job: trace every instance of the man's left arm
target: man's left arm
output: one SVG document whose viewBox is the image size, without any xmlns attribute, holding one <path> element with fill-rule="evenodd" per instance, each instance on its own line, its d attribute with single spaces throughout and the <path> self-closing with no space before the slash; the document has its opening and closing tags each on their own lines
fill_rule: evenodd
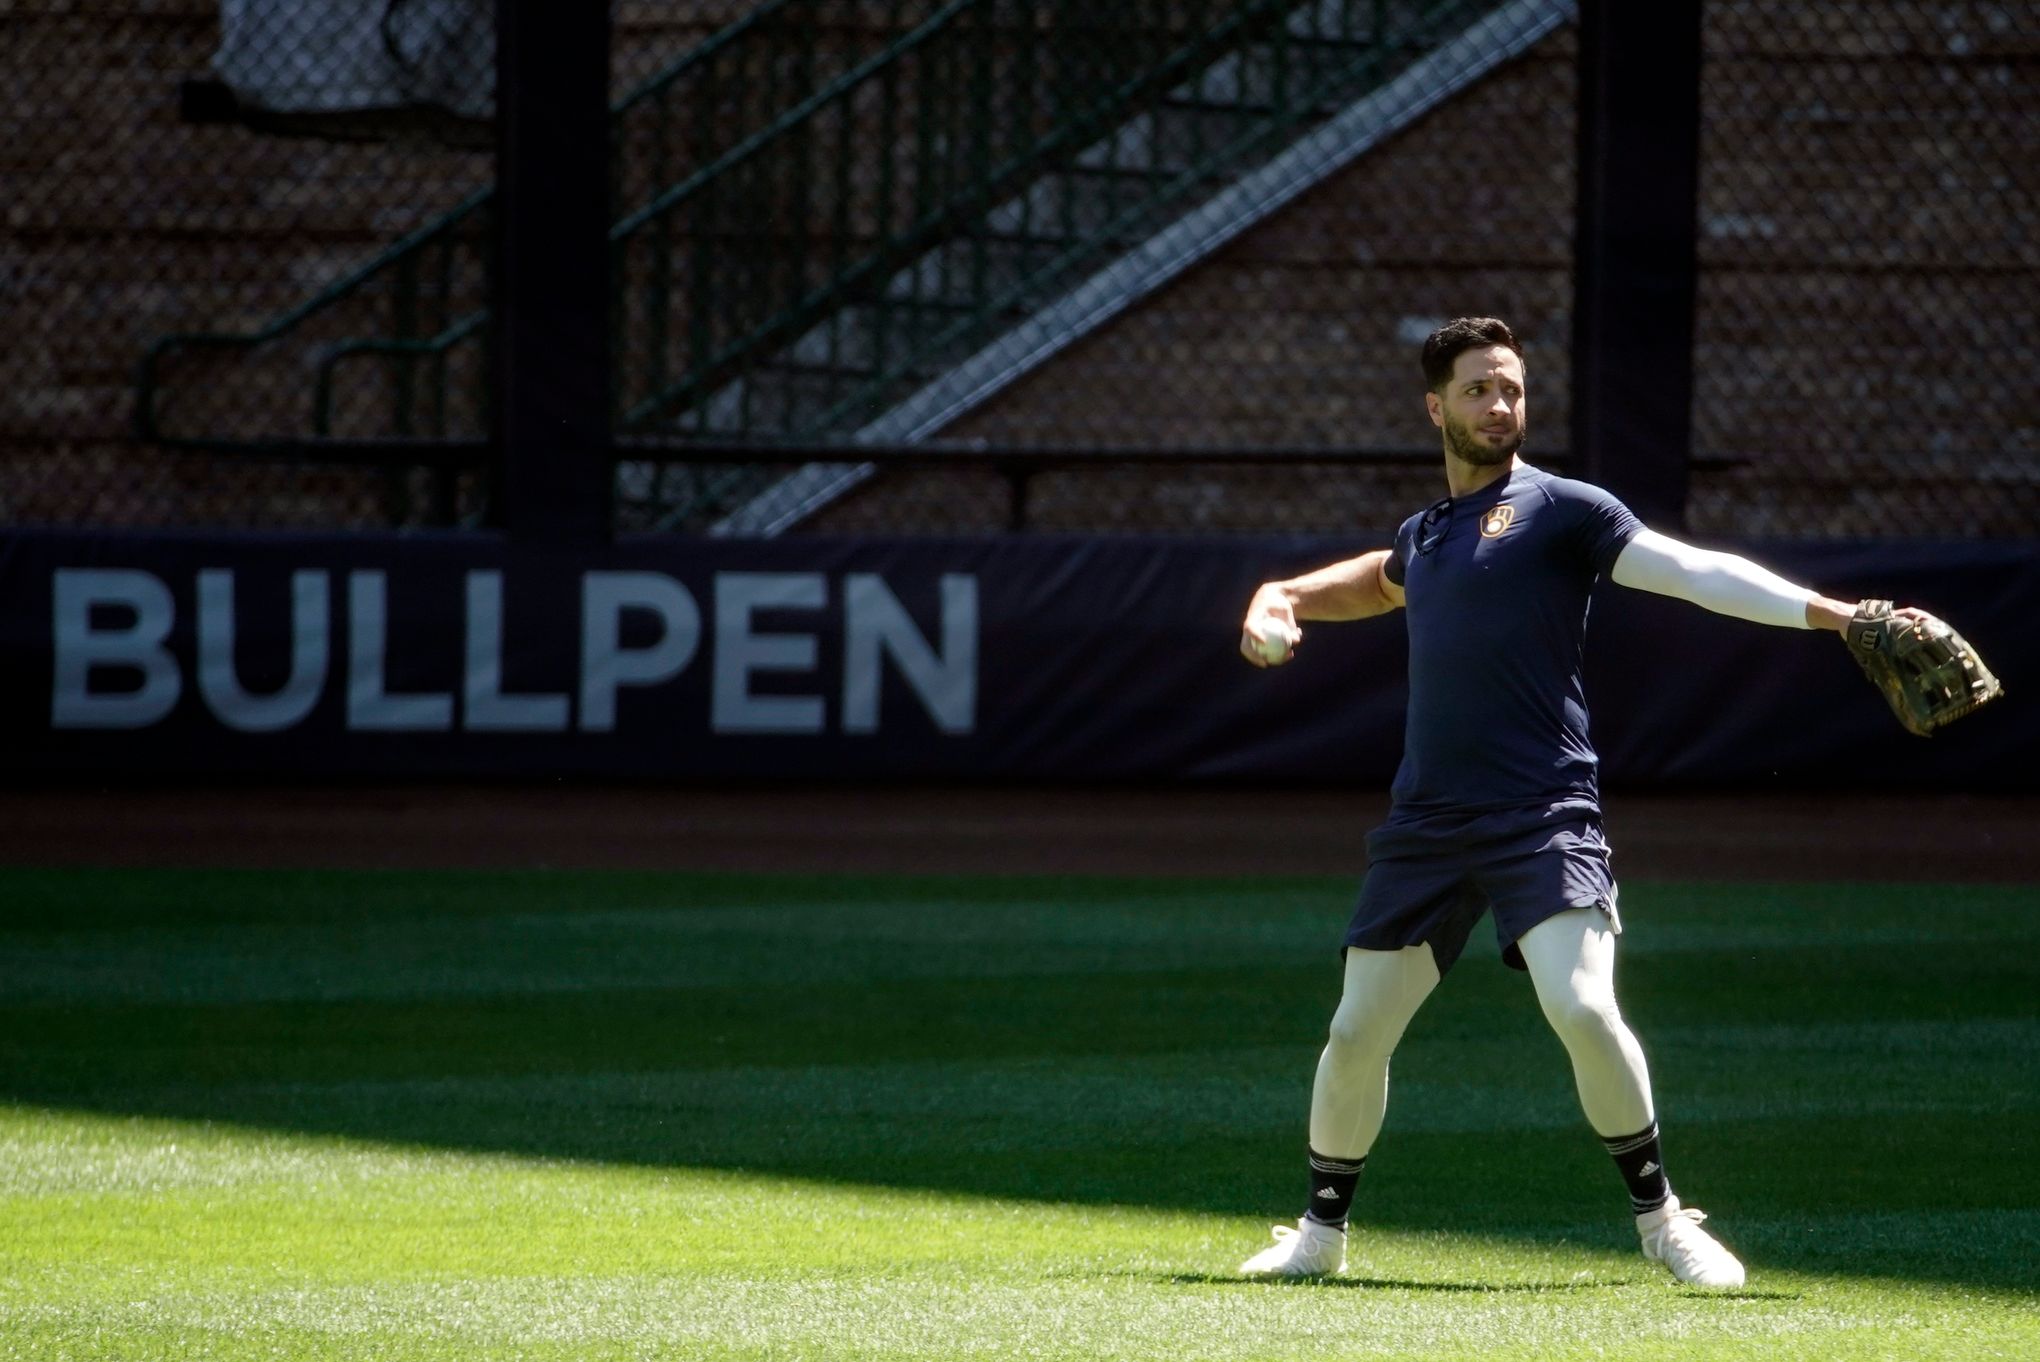
<svg viewBox="0 0 2040 1362">
<path fill-rule="evenodd" d="M 2002 695 L 2002 686 L 1973 648 L 1950 626 L 1925 611 L 1909 607 L 1894 610 L 1887 601 L 1865 601 L 1853 606 L 1798 586 L 1737 555 L 1698 548 L 1643 528 L 1620 551 L 1608 574 L 1619 584 L 1688 600 L 1718 613 L 1772 625 L 1837 631 L 1901 723 L 1911 732 L 1922 737 Z"/>
<path fill-rule="evenodd" d="M 1768 625 L 1844 632 L 1856 612 L 1856 605 L 1829 598 L 1787 580 L 1744 557 L 1690 545 L 1658 532 L 1643 528 L 1622 548 L 1609 575 L 1619 585 L 1683 599 L 1715 612 Z"/>
</svg>

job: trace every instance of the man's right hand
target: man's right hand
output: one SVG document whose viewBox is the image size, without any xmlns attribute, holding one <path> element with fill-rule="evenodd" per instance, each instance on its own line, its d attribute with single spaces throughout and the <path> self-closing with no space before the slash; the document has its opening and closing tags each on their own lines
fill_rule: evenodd
<svg viewBox="0 0 2040 1362">
<path fill-rule="evenodd" d="M 1393 551 L 1374 550 L 1294 578 L 1267 582 L 1259 586 L 1245 615 L 1240 652 L 1252 665 L 1263 668 L 1287 662 L 1301 638 L 1300 617 L 1316 621 L 1342 621 L 1372 617 L 1404 606 L 1404 588 L 1389 580 L 1386 569 Z"/>
<path fill-rule="evenodd" d="M 1261 668 L 1283 664 L 1290 660 L 1301 636 L 1292 600 L 1279 584 L 1267 583 L 1257 590 L 1244 621 L 1240 646 L 1241 655 L 1252 665 Z"/>
</svg>

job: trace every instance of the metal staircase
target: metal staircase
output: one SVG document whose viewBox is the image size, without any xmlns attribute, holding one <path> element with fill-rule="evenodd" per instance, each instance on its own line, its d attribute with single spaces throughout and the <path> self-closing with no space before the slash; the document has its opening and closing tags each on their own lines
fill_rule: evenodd
<svg viewBox="0 0 2040 1362">
<path fill-rule="evenodd" d="M 930 372 L 928 380 L 883 408 L 837 405 L 795 436 L 848 435 L 846 455 L 862 443 L 893 445 L 923 441 L 1491 70 L 1522 53 L 1575 16 L 1574 0 L 1512 0 L 1503 4 L 1355 5 L 1322 0 L 1289 9 L 1280 30 L 1216 64 L 1080 153 L 1070 170 L 1045 176 L 1022 196 L 987 213 L 982 231 L 964 233 L 893 279 L 867 315 L 902 306 L 971 313 L 953 297 L 953 282 L 983 237 L 1026 244 L 1003 259 L 1013 277 L 995 328 L 958 321 L 926 329 L 912 360 Z M 771 481 L 709 527 L 711 533 L 770 535 L 789 528 L 874 474 L 868 463 L 813 463 Z M 797 359 L 819 359 L 830 338 L 810 333 L 793 352 Z M 1128 175 L 1147 187 L 1146 196 L 1128 205 L 1122 185 Z M 707 414 L 712 422 L 744 391 L 734 385 Z M 1363 7 L 1374 24 L 1373 38 L 1351 26 Z"/>
<path fill-rule="evenodd" d="M 613 118 L 616 431 L 644 448 L 618 468 L 619 519 L 625 526 L 775 533 L 864 476 L 857 466 L 812 465 L 787 478 L 743 464 L 707 468 L 658 460 L 661 444 L 769 447 L 919 441 L 1379 138 L 1571 16 L 1568 0 L 876 0 L 852 6 L 868 22 L 824 33 L 805 5 L 765 3 L 618 103 Z M 289 313 L 254 331 L 167 336 L 142 361 L 137 412 L 143 433 L 172 446 L 211 448 L 345 440 L 479 438 L 486 425 L 486 190 Z"/>
</svg>

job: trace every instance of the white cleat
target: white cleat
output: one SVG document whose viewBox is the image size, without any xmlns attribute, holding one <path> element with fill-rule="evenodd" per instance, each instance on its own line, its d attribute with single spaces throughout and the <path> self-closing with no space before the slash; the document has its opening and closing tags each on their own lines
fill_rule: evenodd
<svg viewBox="0 0 2040 1362">
<path fill-rule="evenodd" d="M 1738 1289 L 1745 1284 L 1745 1269 L 1739 1260 L 1715 1238 L 1699 1227 L 1706 1214 L 1697 1209 L 1683 1207 L 1674 1195 L 1660 1209 L 1636 1217 L 1644 1257 L 1665 1264 L 1679 1282 L 1692 1286 L 1713 1289 Z"/>
<path fill-rule="evenodd" d="M 1273 1278 L 1306 1278 L 1337 1274 L 1345 1270 L 1346 1233 L 1343 1229 L 1331 1227 L 1305 1217 L 1295 1229 L 1282 1224 L 1273 1227 L 1274 1245 L 1249 1258 L 1238 1270 L 1244 1275 Z"/>
</svg>

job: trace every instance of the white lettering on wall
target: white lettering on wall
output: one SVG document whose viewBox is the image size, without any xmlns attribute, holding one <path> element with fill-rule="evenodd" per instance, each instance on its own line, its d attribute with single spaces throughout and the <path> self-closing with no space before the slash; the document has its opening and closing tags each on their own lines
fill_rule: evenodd
<svg viewBox="0 0 2040 1362">
<path fill-rule="evenodd" d="M 325 686 L 329 669 L 330 583 L 326 571 L 302 570 L 291 573 L 291 662 L 287 678 L 279 689 L 266 695 L 251 694 L 240 682 L 235 660 L 236 602 L 233 570 L 209 569 L 200 571 L 197 578 L 198 687 L 207 707 L 225 726 L 247 732 L 272 732 L 298 725 L 311 712 Z"/>
<path fill-rule="evenodd" d="M 453 704 L 451 692 L 389 693 L 386 684 L 387 625 L 387 575 L 378 569 L 348 573 L 349 663 L 347 698 L 347 727 L 351 730 L 402 731 L 449 731 L 453 726 Z"/>
<path fill-rule="evenodd" d="M 178 701 L 183 683 L 176 660 L 165 645 L 176 615 L 170 589 L 151 572 L 127 569 L 57 569 L 52 576 L 54 666 L 51 715 L 53 729 L 130 729 L 146 727 L 166 717 Z M 104 668 L 140 671 L 141 685 L 133 690 L 93 692 L 92 671 Z M 95 627 L 91 614 L 102 606 L 132 614 L 129 622 Z"/>
<path fill-rule="evenodd" d="M 845 652 L 841 725 L 845 733 L 865 734 L 878 732 L 883 659 L 889 656 L 942 733 L 963 734 L 974 731 L 977 671 L 978 603 L 975 576 L 947 573 L 940 579 L 942 644 L 939 657 L 883 579 L 874 574 L 849 574 L 845 580 Z"/>
<path fill-rule="evenodd" d="M 464 677 L 463 728 L 468 730 L 562 732 L 569 724 L 568 697 L 561 693 L 505 694 L 502 690 L 503 654 L 503 575 L 500 571 L 478 570 L 466 574 L 466 663 Z"/>
<path fill-rule="evenodd" d="M 753 613 L 760 609 L 820 610 L 827 602 L 827 584 L 821 573 L 718 573 L 715 581 L 716 633 L 711 714 L 712 731 L 730 733 L 819 733 L 825 729 L 824 700 L 814 695 L 758 695 L 751 692 L 751 676 L 758 671 L 801 672 L 815 669 L 819 647 L 813 633 L 754 633 Z"/>
<path fill-rule="evenodd" d="M 702 636 L 699 606 L 681 583 L 666 574 L 642 571 L 591 571 L 583 575 L 582 637 L 579 723 L 582 731 L 609 732 L 616 728 L 616 698 L 619 687 L 658 685 L 678 674 L 693 657 Z M 649 647 L 626 649 L 622 643 L 622 621 L 625 610 L 648 611 L 659 617 L 661 636 Z"/>
<path fill-rule="evenodd" d="M 876 734 L 891 715 L 904 719 L 901 686 L 940 734 L 969 734 L 976 730 L 981 624 L 977 578 L 945 573 L 937 582 L 939 618 L 910 615 L 891 583 L 876 573 L 846 573 L 839 585 L 823 572 L 718 572 L 704 577 L 714 608 L 713 629 L 695 595 L 674 576 L 648 569 L 580 572 L 580 619 L 511 617 L 503 570 L 467 570 L 457 592 L 442 572 L 393 585 L 385 570 L 346 571 L 343 596 L 331 570 L 292 570 L 285 618 L 271 592 L 252 610 L 235 569 L 211 566 L 182 581 L 138 569 L 58 568 L 52 574 L 53 729 L 143 729 L 167 719 L 195 682 L 201 710 L 225 730 L 262 735 L 303 727 L 333 690 L 346 730 L 421 733 L 616 733 L 621 690 L 663 687 L 710 649 L 705 684 L 687 689 L 684 713 L 648 708 L 644 715 L 670 730 L 755 735 Z M 578 676 L 575 693 L 506 690 L 506 662 L 566 655 L 578 626 Z M 395 589 L 410 626 L 392 643 L 390 612 Z M 823 643 L 840 639 L 826 654 L 841 675 L 822 674 Z M 460 629 L 458 665 L 441 643 Z M 437 689 L 392 690 L 391 678 Z M 179 609 L 193 612 L 180 632 Z"/>
</svg>

